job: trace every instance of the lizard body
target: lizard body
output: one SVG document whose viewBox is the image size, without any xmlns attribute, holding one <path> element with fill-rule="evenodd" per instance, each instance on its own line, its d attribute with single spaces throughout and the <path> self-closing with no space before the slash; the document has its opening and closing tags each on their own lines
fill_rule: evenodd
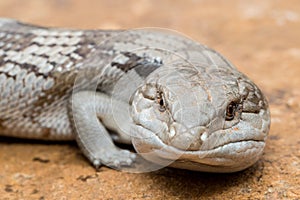
<svg viewBox="0 0 300 200">
<path fill-rule="evenodd" d="M 262 154 L 269 129 L 270 119 L 268 104 L 264 96 L 256 85 L 219 54 L 205 46 L 178 35 L 150 30 L 116 31 L 86 30 L 75 30 L 40 27 L 21 23 L 10 19 L 0 19 L 0 135 L 47 140 L 76 140 L 83 153 L 96 168 L 102 165 L 119 168 L 124 165 L 133 165 L 136 154 L 116 147 L 112 141 L 132 144 L 137 152 L 148 160 L 157 164 L 202 171 L 229 172 L 245 169 L 257 161 Z M 111 135 L 112 130 L 115 134 Z"/>
</svg>

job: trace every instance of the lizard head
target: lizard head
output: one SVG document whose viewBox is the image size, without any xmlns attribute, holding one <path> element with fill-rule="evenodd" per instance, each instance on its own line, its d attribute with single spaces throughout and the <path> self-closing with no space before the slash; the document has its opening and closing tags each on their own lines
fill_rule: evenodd
<svg viewBox="0 0 300 200">
<path fill-rule="evenodd" d="M 244 169 L 255 163 L 262 154 L 270 125 L 268 103 L 258 87 L 244 75 L 230 65 L 226 67 L 195 65 L 191 67 L 178 64 L 171 67 L 160 68 L 151 73 L 135 93 L 131 101 L 131 109 L 135 135 L 132 140 L 135 149 L 146 159 L 161 165 L 169 165 L 174 167 L 194 170 L 214 172 L 232 172 Z"/>
</svg>

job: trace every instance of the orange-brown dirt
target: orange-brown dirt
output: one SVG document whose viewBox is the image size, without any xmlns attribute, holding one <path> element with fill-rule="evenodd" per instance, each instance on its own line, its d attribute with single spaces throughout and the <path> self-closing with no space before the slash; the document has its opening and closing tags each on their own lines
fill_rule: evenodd
<svg viewBox="0 0 300 200">
<path fill-rule="evenodd" d="M 253 167 L 241 172 L 229 174 L 211 174 L 166 168 L 155 172 L 143 174 L 131 174 L 117 171 L 104 167 L 97 173 L 81 154 L 75 143 L 52 144 L 17 142 L 4 140 L 0 141 L 0 199 L 186 199 L 300 199 L 300 71 L 300 5 L 298 0 L 275 1 L 271 0 L 260 1 L 240 0 L 191 0 L 187 1 L 171 0 L 129 0 L 125 1 L 97 0 L 25 0 L 11 0 L 9 1 L 0 1 L 0 16 L 18 19 L 23 21 L 45 26 L 51 26 L 96 29 L 105 29 L 153 27 L 162 27 L 177 30 L 219 51 L 259 85 L 269 99 L 272 117 L 271 129 L 264 155 Z"/>
</svg>

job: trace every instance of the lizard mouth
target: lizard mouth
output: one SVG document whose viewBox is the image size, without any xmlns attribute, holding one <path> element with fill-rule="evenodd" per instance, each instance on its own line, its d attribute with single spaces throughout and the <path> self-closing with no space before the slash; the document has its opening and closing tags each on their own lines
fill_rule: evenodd
<svg viewBox="0 0 300 200">
<path fill-rule="evenodd" d="M 199 171 L 218 172 L 232 172 L 244 169 L 254 164 L 258 160 L 262 153 L 265 146 L 265 142 L 263 138 L 257 136 L 253 138 L 240 138 L 238 139 L 233 137 L 223 141 L 217 141 L 209 143 L 208 141 L 214 139 L 214 137 L 210 138 L 197 150 L 183 150 L 167 144 L 149 130 L 141 126 L 137 126 L 135 130 L 148 136 L 143 139 L 141 138 L 133 138 L 132 141 L 134 147 L 139 154 L 147 160 L 163 165 L 169 165 L 175 167 Z M 221 134 L 217 131 L 213 134 Z"/>
<path fill-rule="evenodd" d="M 214 172 L 221 173 L 234 172 L 246 169 L 255 163 L 261 156 L 263 152 L 265 145 L 265 141 L 250 140 L 245 141 L 240 141 L 228 143 L 210 150 L 193 152 L 189 151 L 169 165 L 172 167 L 188 169 L 198 171 Z"/>
</svg>

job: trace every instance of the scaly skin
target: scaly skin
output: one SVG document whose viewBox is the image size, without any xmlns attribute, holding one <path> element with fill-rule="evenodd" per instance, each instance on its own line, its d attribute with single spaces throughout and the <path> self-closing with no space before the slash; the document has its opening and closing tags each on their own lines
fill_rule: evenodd
<svg viewBox="0 0 300 200">
<path fill-rule="evenodd" d="M 233 172 L 247 168 L 257 161 L 262 154 L 270 125 L 270 115 L 267 101 L 257 86 L 218 53 L 185 37 L 163 31 L 145 30 L 122 31 L 76 30 L 46 28 L 23 24 L 9 19 L 1 19 L 0 27 L 0 134 L 7 136 L 47 140 L 69 140 L 76 139 L 82 151 L 94 166 L 98 168 L 101 164 L 120 169 L 125 165 L 132 165 L 137 155 L 117 148 L 112 141 L 133 144 L 135 150 L 147 160 L 162 165 L 201 171 L 220 172 Z M 116 133 L 112 135 L 107 130 L 111 130 Z"/>
</svg>

